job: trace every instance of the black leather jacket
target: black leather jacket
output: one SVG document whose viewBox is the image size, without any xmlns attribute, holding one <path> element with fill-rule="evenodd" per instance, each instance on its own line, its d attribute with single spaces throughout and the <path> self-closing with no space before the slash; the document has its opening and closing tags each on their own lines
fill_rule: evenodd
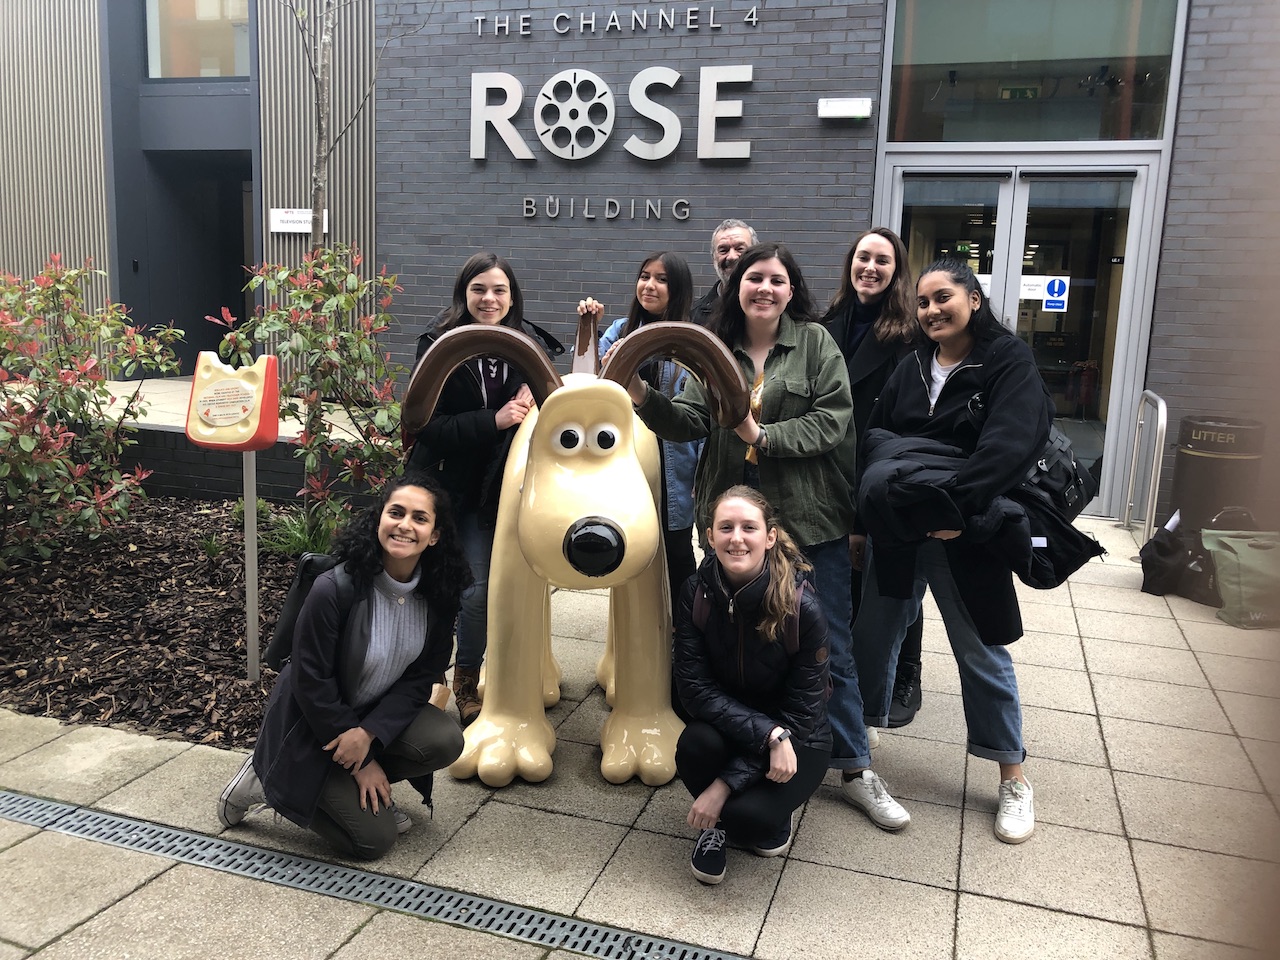
<svg viewBox="0 0 1280 960">
<path fill-rule="evenodd" d="M 673 669 L 677 692 L 692 718 L 713 725 L 737 750 L 720 776 L 735 793 L 763 777 L 769 766 L 767 738 L 776 725 L 790 729 L 795 744 L 829 750 L 833 744 L 826 703 L 828 685 L 827 624 L 818 599 L 811 589 L 802 594 L 799 616 L 799 648 L 792 656 L 782 638 L 768 642 L 758 634 L 759 609 L 767 582 L 767 570 L 751 583 L 731 594 L 723 583 L 718 562 L 712 555 L 683 586 L 675 634 Z M 692 620 L 695 585 L 701 581 L 711 605 L 704 629 L 699 630 Z"/>
</svg>

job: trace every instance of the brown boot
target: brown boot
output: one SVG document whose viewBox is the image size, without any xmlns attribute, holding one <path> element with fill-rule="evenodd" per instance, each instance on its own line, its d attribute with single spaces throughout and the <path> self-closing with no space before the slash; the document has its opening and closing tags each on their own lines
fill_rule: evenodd
<svg viewBox="0 0 1280 960">
<path fill-rule="evenodd" d="M 462 727 L 467 727 L 479 714 L 481 707 L 481 701 L 478 693 L 479 669 L 468 670 L 455 666 L 453 682 L 453 691 Z"/>
</svg>

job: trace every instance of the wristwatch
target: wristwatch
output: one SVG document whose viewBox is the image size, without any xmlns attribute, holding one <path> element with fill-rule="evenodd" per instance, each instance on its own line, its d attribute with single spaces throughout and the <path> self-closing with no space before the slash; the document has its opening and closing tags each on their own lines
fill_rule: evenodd
<svg viewBox="0 0 1280 960">
<path fill-rule="evenodd" d="M 759 431 L 756 439 L 752 446 L 761 452 L 767 452 L 768 446 L 768 438 L 764 426 L 759 426 Z"/>
<path fill-rule="evenodd" d="M 769 746 L 771 747 L 789 739 L 792 735 L 790 730 L 783 728 L 779 734 L 769 740 Z"/>
</svg>

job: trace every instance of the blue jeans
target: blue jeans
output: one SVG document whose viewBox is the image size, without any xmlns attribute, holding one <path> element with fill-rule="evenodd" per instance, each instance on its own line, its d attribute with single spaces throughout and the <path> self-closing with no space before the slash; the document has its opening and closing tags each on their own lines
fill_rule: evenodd
<svg viewBox="0 0 1280 960">
<path fill-rule="evenodd" d="M 481 524 L 475 512 L 461 512 L 456 516 L 460 542 L 475 583 L 462 593 L 457 623 L 457 644 L 455 667 L 467 670 L 477 670 L 481 667 L 487 645 L 487 602 L 488 582 L 494 530 Z"/>
<path fill-rule="evenodd" d="M 958 593 L 942 541 L 926 540 L 917 551 L 913 598 L 905 599 L 883 597 L 877 588 L 872 545 L 868 541 L 860 610 L 852 630 L 852 647 L 861 678 L 861 695 L 867 706 L 866 723 L 873 726 L 887 726 L 898 657 L 906 631 L 919 615 L 925 587 L 929 586 L 942 615 L 959 672 L 970 754 L 1009 765 L 1024 761 L 1020 702 L 1012 659 L 1006 647 L 984 645 Z"/>
<path fill-rule="evenodd" d="M 864 710 L 850 634 L 851 599 L 850 584 L 851 568 L 847 537 L 800 548 L 814 568 L 808 578 L 815 588 L 828 624 L 829 666 L 833 692 L 827 706 L 833 734 L 833 746 L 828 766 L 842 770 L 855 770 L 872 765 L 863 714 Z"/>
</svg>

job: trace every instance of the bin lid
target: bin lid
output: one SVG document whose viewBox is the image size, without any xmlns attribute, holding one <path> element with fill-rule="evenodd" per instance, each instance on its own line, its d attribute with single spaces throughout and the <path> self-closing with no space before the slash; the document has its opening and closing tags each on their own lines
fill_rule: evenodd
<svg viewBox="0 0 1280 960">
<path fill-rule="evenodd" d="M 1177 445 L 1187 450 L 1243 456 L 1254 455 L 1260 456 L 1263 450 L 1265 431 L 1264 423 L 1254 420 L 1217 417 L 1183 417 L 1180 423 Z"/>
</svg>

